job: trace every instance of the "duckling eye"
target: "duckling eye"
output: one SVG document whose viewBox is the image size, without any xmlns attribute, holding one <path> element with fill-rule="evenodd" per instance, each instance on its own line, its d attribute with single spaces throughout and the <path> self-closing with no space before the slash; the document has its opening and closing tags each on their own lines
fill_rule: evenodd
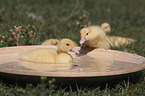
<svg viewBox="0 0 145 96">
<path fill-rule="evenodd" d="M 69 44 L 65 44 L 68 46 L 69 46 Z"/>
<path fill-rule="evenodd" d="M 88 35 L 88 34 L 89 33 L 85 34 Z"/>
<path fill-rule="evenodd" d="M 107 29 L 107 27 L 104 28 Z"/>
</svg>

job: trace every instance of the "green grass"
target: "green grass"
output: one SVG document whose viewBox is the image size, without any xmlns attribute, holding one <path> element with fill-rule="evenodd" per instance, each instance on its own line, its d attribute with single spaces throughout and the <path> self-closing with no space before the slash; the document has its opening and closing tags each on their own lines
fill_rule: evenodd
<svg viewBox="0 0 145 96">
<path fill-rule="evenodd" d="M 25 39 L 20 37 L 19 45 L 23 45 L 40 44 L 45 40 L 51 38 L 69 38 L 73 40 L 78 43 L 80 38 L 80 34 L 79 32 L 81 28 L 90 24 L 93 25 L 99 25 L 104 22 L 107 22 L 111 24 L 112 31 L 111 35 L 121 36 L 125 37 L 129 37 L 137 40 L 136 43 L 125 47 L 123 46 L 119 48 L 114 48 L 114 50 L 124 51 L 126 48 L 130 53 L 134 53 L 143 56 L 145 56 L 145 15 L 145 1 L 141 0 L 135 1 L 137 0 L 79 0 L 79 2 L 75 2 L 75 0 L 26 0 L 0 0 L 0 47 L 11 46 L 17 46 L 16 41 L 14 37 L 10 31 L 10 29 L 15 30 L 13 26 L 21 26 L 25 33 L 20 35 L 24 35 Z M 0 95 L 3 96 L 41 96 L 50 95 L 59 96 L 63 95 L 68 96 L 72 96 L 76 95 L 81 96 L 103 96 L 101 95 L 108 96 L 137 96 L 135 95 L 141 96 L 145 95 L 145 81 L 143 80 L 135 83 L 133 83 L 130 81 L 125 83 L 121 82 L 114 84 L 114 87 L 109 87 L 99 88 L 102 86 L 97 85 L 93 88 L 81 88 L 74 91 L 68 90 L 64 88 L 60 89 L 49 89 L 47 84 L 41 83 L 35 86 L 28 85 L 22 88 L 16 84 L 11 86 L 6 83 L 0 83 Z M 35 38 L 32 38 L 29 32 L 32 31 L 36 33 Z M 33 27 L 27 28 L 28 25 L 35 26 L 36 30 Z M 143 78 L 144 76 L 145 70 L 143 70 Z M 138 74 L 135 78 L 139 78 Z M 76 23 L 79 22 L 79 24 Z"/>
</svg>

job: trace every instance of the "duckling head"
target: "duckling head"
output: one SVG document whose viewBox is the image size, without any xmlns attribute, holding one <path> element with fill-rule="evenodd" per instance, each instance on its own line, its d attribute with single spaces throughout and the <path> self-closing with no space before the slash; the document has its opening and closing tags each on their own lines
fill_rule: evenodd
<svg viewBox="0 0 145 96">
<path fill-rule="evenodd" d="M 62 39 L 58 44 L 58 52 L 68 52 L 72 51 L 78 54 L 79 54 L 79 51 L 74 47 L 75 45 L 73 41 L 69 39 Z"/>
<path fill-rule="evenodd" d="M 101 34 L 104 33 L 102 34 L 106 34 L 104 32 L 100 27 L 96 26 L 92 26 L 85 28 L 81 29 L 80 34 L 81 32 L 81 37 L 80 44 L 82 45 L 85 41 L 89 41 L 93 40 Z"/>
<path fill-rule="evenodd" d="M 59 41 L 58 39 L 52 39 L 51 42 L 52 45 L 57 45 Z"/>
<path fill-rule="evenodd" d="M 83 30 L 82 28 L 80 32 L 81 34 L 81 38 L 80 43 L 82 46 L 83 43 L 91 38 L 91 35 L 88 28 L 83 28 Z"/>
<path fill-rule="evenodd" d="M 106 33 L 107 34 L 109 34 L 111 30 L 110 24 L 108 23 L 103 23 L 102 22 L 101 27 Z"/>
</svg>

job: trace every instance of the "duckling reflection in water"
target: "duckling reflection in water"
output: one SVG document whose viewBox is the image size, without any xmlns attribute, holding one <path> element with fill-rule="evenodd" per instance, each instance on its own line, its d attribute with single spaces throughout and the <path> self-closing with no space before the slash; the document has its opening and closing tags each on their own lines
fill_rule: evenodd
<svg viewBox="0 0 145 96">
<path fill-rule="evenodd" d="M 57 51 L 54 49 L 41 48 L 34 50 L 33 50 L 29 52 L 27 52 L 23 54 L 23 58 L 21 59 L 28 61 L 34 62 L 45 63 L 72 63 L 73 61 L 73 59 L 71 55 L 66 52 L 68 52 L 72 51 L 78 54 L 79 54 L 79 51 L 76 49 L 75 49 L 73 41 L 69 39 L 62 39 L 58 44 L 58 49 Z"/>
</svg>

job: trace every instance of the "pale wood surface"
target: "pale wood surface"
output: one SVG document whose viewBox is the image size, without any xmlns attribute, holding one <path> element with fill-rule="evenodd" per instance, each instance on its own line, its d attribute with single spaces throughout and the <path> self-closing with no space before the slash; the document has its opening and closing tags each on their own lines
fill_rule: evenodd
<svg viewBox="0 0 145 96">
<path fill-rule="evenodd" d="M 145 68 L 145 58 L 141 56 L 129 53 L 111 50 L 101 49 L 95 49 L 91 51 L 86 54 L 81 54 L 83 55 L 79 56 L 72 52 L 69 52 L 73 57 L 74 58 L 73 63 L 69 64 L 44 64 L 31 62 L 23 61 L 22 58 L 22 54 L 28 51 L 33 50 L 37 48 L 51 48 L 58 49 L 54 46 L 42 46 L 37 45 L 39 46 L 28 46 L 10 47 L 0 48 L 0 72 L 6 73 L 23 75 L 38 76 L 58 77 L 89 77 L 106 76 L 117 75 L 130 73 L 142 70 Z M 85 53 L 85 50 L 84 50 L 80 53 Z M 77 47 L 78 50 L 81 48 Z"/>
</svg>

